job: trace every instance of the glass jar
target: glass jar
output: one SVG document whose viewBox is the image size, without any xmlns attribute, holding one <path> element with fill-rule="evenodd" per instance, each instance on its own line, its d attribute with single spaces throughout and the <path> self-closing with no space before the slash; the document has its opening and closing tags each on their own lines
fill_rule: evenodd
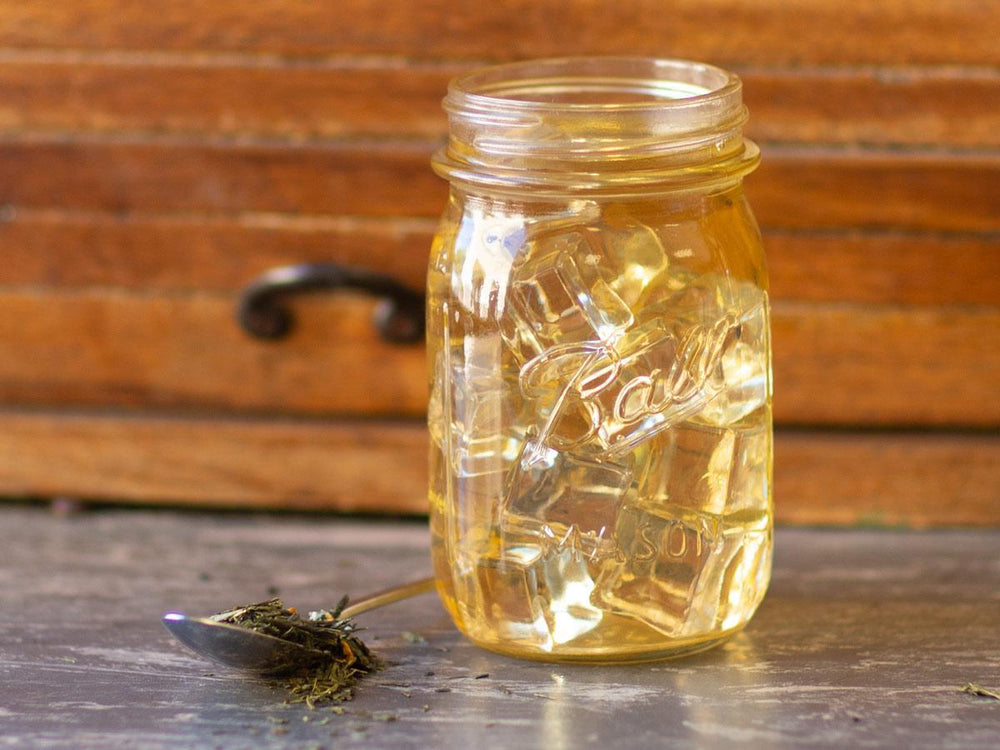
<svg viewBox="0 0 1000 750">
<path fill-rule="evenodd" d="M 444 104 L 449 116 L 449 142 L 432 160 L 435 170 L 450 181 L 451 191 L 432 250 L 428 280 L 430 487 L 432 551 L 439 592 L 456 625 L 477 645 L 512 655 L 550 660 L 628 661 L 667 657 L 708 648 L 740 629 L 758 607 L 769 581 L 772 551 L 770 347 L 767 279 L 760 235 L 740 183 L 759 161 L 757 146 L 741 137 L 746 115 L 739 78 L 719 68 L 693 62 L 631 58 L 579 58 L 498 65 L 453 80 Z"/>
</svg>

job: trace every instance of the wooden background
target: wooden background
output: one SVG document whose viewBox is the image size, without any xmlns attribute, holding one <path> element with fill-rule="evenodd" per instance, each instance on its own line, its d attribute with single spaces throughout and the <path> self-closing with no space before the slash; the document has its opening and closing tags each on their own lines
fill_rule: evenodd
<svg viewBox="0 0 1000 750">
<path fill-rule="evenodd" d="M 701 59 L 739 71 L 764 164 L 746 185 L 766 238 L 774 295 L 777 517 L 787 523 L 906 525 L 1000 524 L 1000 11 L 976 0 L 696 0 L 517 0 L 495 3 L 276 0 L 151 3 L 141 0 L 0 0 L 0 494 L 239 506 L 407 512 L 426 510 L 423 347 L 381 344 L 370 325 L 372 302 L 350 295 L 302 300 L 297 331 L 281 344 L 252 341 L 233 322 L 237 293 L 257 274 L 279 264 L 331 259 L 385 271 L 417 289 L 423 284 L 429 240 L 447 189 L 427 165 L 446 128 L 440 102 L 448 78 L 480 63 L 563 54 L 636 54 Z"/>
</svg>

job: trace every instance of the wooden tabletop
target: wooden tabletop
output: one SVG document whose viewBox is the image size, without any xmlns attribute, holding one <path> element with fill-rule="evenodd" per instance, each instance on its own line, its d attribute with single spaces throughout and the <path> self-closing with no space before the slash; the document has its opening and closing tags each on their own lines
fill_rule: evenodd
<svg viewBox="0 0 1000 750">
<path fill-rule="evenodd" d="M 303 611 L 331 605 L 346 591 L 360 594 L 429 572 L 426 526 L 415 521 L 364 521 L 341 518 L 105 510 L 61 513 L 43 506 L 0 505 L 0 746 L 53 747 L 495 748 L 808 747 L 978 748 L 1000 743 L 1000 701 L 961 692 L 968 682 L 1000 688 L 1000 531 L 778 530 L 774 584 L 750 627 L 725 646 L 693 658 L 645 665 L 588 667 L 522 662 L 483 651 L 462 640 L 432 593 L 362 617 L 365 639 L 391 666 L 360 683 L 355 700 L 342 705 L 343 711 L 283 704 L 284 693 L 202 660 L 172 640 L 158 621 L 163 611 L 176 608 L 204 614 L 267 597 L 273 590 Z"/>
</svg>

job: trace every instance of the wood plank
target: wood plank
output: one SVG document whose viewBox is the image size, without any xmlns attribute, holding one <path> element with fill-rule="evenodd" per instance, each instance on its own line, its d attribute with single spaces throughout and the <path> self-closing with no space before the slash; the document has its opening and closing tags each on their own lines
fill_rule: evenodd
<svg viewBox="0 0 1000 750">
<path fill-rule="evenodd" d="M 512 0 L 508 2 L 455 5 L 445 0 L 387 4 L 376 0 L 342 0 L 336 3 L 305 3 L 286 0 L 259 0 L 250 11 L 241 0 L 219 0 L 193 8 L 184 2 L 153 6 L 122 0 L 84 0 L 55 4 L 42 0 L 21 0 L 0 4 L 0 46 L 137 50 L 162 49 L 189 51 L 255 51 L 287 56 L 400 55 L 416 58 L 523 58 L 549 56 L 609 54 L 667 55 L 724 62 L 789 63 L 962 63 L 994 65 L 1000 62 L 1000 18 L 972 0 L 884 0 L 876 5 L 864 0 L 804 0 L 792 8 L 780 0 L 674 0 L 667 13 L 657 0 L 620 0 L 612 4 L 591 0 Z"/>
<path fill-rule="evenodd" d="M 440 104 L 449 78 L 468 68 L 468 63 L 405 67 L 400 60 L 360 64 L 335 59 L 306 66 L 282 59 L 259 58 L 241 62 L 193 63 L 183 56 L 135 56 L 121 60 L 119 55 L 15 52 L 0 56 L 0 129 L 10 131 L 76 131 L 244 135 L 313 139 L 363 135 L 441 137 L 447 125 Z M 983 69 L 893 67 L 837 68 L 741 69 L 751 116 L 747 135 L 762 141 L 1000 147 L 1000 73 Z"/>
<path fill-rule="evenodd" d="M 415 513 L 426 513 L 426 431 L 420 423 L 221 419 L 0 411 L 0 495 L 58 496 L 207 506 Z M 795 524 L 943 526 L 1000 524 L 1000 439 L 995 435 L 934 433 L 912 434 L 857 432 L 836 433 L 778 430 L 776 434 L 775 496 L 778 522 Z"/>
<path fill-rule="evenodd" d="M 226 215 L 180 214 L 115 214 L 21 209 L 0 218 L 0 242 L 5 260 L 0 270 L 0 283 L 7 285 L 35 285 L 59 287 L 106 286 L 179 291 L 237 291 L 266 270 L 287 264 L 332 261 L 383 272 L 418 290 L 424 288 L 428 256 L 435 223 L 433 219 L 365 218 L 263 214 Z"/>
<path fill-rule="evenodd" d="M 251 340 L 235 321 L 235 296 L 194 292 L 160 296 L 97 288 L 79 293 L 51 294 L 45 291 L 8 289 L 0 298 L 0 403 L 116 405 L 134 407 L 173 407 L 337 414 L 422 414 L 427 406 L 423 346 L 385 344 L 370 323 L 375 302 L 345 292 L 335 299 L 302 297 L 294 304 L 299 323 L 285 342 Z"/>
<path fill-rule="evenodd" d="M 995 701 L 961 692 L 967 679 L 996 687 L 996 593 L 1000 588 L 1000 530 L 986 529 L 933 533 L 841 530 L 781 529 L 775 536 L 775 569 L 767 597 L 745 632 L 708 654 L 665 663 L 549 665 L 488 652 L 460 634 L 437 596 L 428 594 L 358 618 L 361 638 L 388 666 L 361 681 L 350 704 L 319 705 L 319 711 L 281 703 L 287 692 L 228 669 L 212 666 L 171 639 L 155 622 L 156 614 L 175 608 L 206 614 L 226 605 L 260 599 L 271 586 L 303 612 L 331 606 L 344 591 L 354 597 L 427 574 L 431 568 L 426 525 L 403 521 L 118 511 L 56 515 L 39 507 L 0 507 L 0 545 L 4 554 L 3 682 L 0 686 L 6 746 L 70 748 L 194 748 L 265 747 L 269 750 L 349 746 L 459 750 L 470 748 L 716 748 L 730 745 L 719 737 L 758 737 L 747 746 L 931 748 L 935 750 L 988 750 L 998 733 Z M 532 607 L 548 605 L 543 587 Z"/>
<path fill-rule="evenodd" d="M 5 261 L 0 271 L 1 284 L 62 287 L 113 286 L 159 290 L 236 291 L 266 269 L 287 264 L 330 260 L 384 272 L 419 290 L 425 283 L 427 257 L 435 222 L 430 219 L 370 219 L 281 215 L 124 214 L 21 209 L 0 217 L 0 241 Z M 764 228 L 773 298 L 780 301 L 844 302 L 909 305 L 996 305 L 1000 299 L 1000 236 L 848 231 L 793 231 Z"/>
<path fill-rule="evenodd" d="M 969 525 L 1000 526 L 1000 434 L 982 434 L 845 432 L 831 433 L 809 431 L 779 430 L 776 435 L 775 458 L 776 519 L 785 524 L 900 526 L 916 528 Z"/>
<path fill-rule="evenodd" d="M 350 296 L 303 299 L 295 305 L 300 325 L 285 343 L 250 341 L 233 322 L 234 295 L 201 293 L 152 294 L 118 289 L 52 290 L 8 288 L 0 298 L 0 403 L 13 404 L 154 407 L 310 414 L 421 415 L 427 407 L 423 348 L 392 346 L 378 340 L 370 324 L 371 301 Z M 785 303 L 774 306 L 776 419 L 781 423 L 837 425 L 923 425 L 995 427 L 1000 423 L 1000 310 L 996 308 L 883 308 Z"/>
<path fill-rule="evenodd" d="M 418 215 L 437 216 L 446 204 L 447 186 L 430 170 L 429 159 L 436 146 L 428 143 L 337 143 L 324 146 L 298 147 L 275 143 L 248 145 L 232 142 L 210 144 L 187 141 L 129 141 L 122 139 L 79 141 L 72 138 L 0 139 L 0 174 L 6 175 L 0 186 L 0 204 L 41 208 L 59 207 L 119 211 L 253 211 L 320 214 Z"/>
<path fill-rule="evenodd" d="M 773 298 L 777 301 L 797 301 L 883 305 L 979 305 L 996 306 L 1000 301 L 1000 235 L 959 235 L 886 232 L 789 231 L 765 229 L 764 238 Z"/>
<path fill-rule="evenodd" d="M 95 62 L 75 54 L 42 63 L 10 54 L 0 57 L 0 89 L 6 94 L 0 105 L 0 130 L 158 132 L 324 138 L 358 135 L 403 135 L 438 138 L 447 130 L 441 103 L 450 78 L 468 66 L 456 65 L 406 68 L 404 61 L 392 61 L 383 65 L 332 63 L 302 66 L 290 61 L 265 58 L 246 64 L 193 64 L 177 54 L 166 63 L 155 57 L 128 64 Z"/>
<path fill-rule="evenodd" d="M 890 145 L 895 144 L 964 147 L 995 147 L 1000 145 L 1000 73 L 981 69 L 888 67 L 846 68 L 841 66 L 803 69 L 795 66 L 778 70 L 739 70 L 744 82 L 744 99 L 751 111 L 746 134 L 759 141 Z"/>
<path fill-rule="evenodd" d="M 401 423 L 171 418 L 164 416 L 101 416 L 70 414 L 0 412 L 0 495 L 68 496 L 95 499 L 239 507 L 413 513 L 426 512 L 426 440 L 423 425 Z"/>
<path fill-rule="evenodd" d="M 445 204 L 446 184 L 432 172 L 427 162 L 436 145 L 423 142 L 345 142 L 300 147 L 233 141 L 212 144 L 191 141 L 54 138 L 37 135 L 0 139 L 0 204 L 32 208 L 162 212 L 183 211 L 437 216 Z M 1000 153 L 891 152 L 787 148 L 772 145 L 765 153 L 763 167 L 748 180 L 747 191 L 757 214 L 764 226 L 792 228 L 861 227 L 953 231 L 1000 232 Z"/>
<path fill-rule="evenodd" d="M 993 308 L 909 308 L 889 309 L 832 305 L 824 307 L 790 303 L 777 306 L 773 317 L 775 412 L 780 421 L 799 424 L 908 425 L 961 424 L 995 428 L 1000 422 L 1000 310 Z"/>
<path fill-rule="evenodd" d="M 747 194 L 757 216 L 767 226 L 790 228 L 810 228 L 855 227 L 953 231 L 997 231 L 1000 227 L 1000 156 L 991 153 L 967 154 L 934 152 L 906 153 L 784 149 L 771 146 L 764 150 L 761 168 L 747 179 Z"/>
</svg>

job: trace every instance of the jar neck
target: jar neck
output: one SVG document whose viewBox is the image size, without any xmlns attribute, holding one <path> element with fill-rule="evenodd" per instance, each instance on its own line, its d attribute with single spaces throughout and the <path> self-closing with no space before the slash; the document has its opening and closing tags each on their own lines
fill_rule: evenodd
<svg viewBox="0 0 1000 750">
<path fill-rule="evenodd" d="M 449 141 L 434 157 L 434 169 L 452 181 L 499 191 L 540 193 L 618 195 L 692 189 L 738 181 L 760 161 L 757 147 L 741 135 L 747 117 L 738 77 L 722 69 L 694 62 L 637 58 L 569 58 L 502 65 L 475 72 L 452 81 L 443 105 L 449 116 Z"/>
</svg>

